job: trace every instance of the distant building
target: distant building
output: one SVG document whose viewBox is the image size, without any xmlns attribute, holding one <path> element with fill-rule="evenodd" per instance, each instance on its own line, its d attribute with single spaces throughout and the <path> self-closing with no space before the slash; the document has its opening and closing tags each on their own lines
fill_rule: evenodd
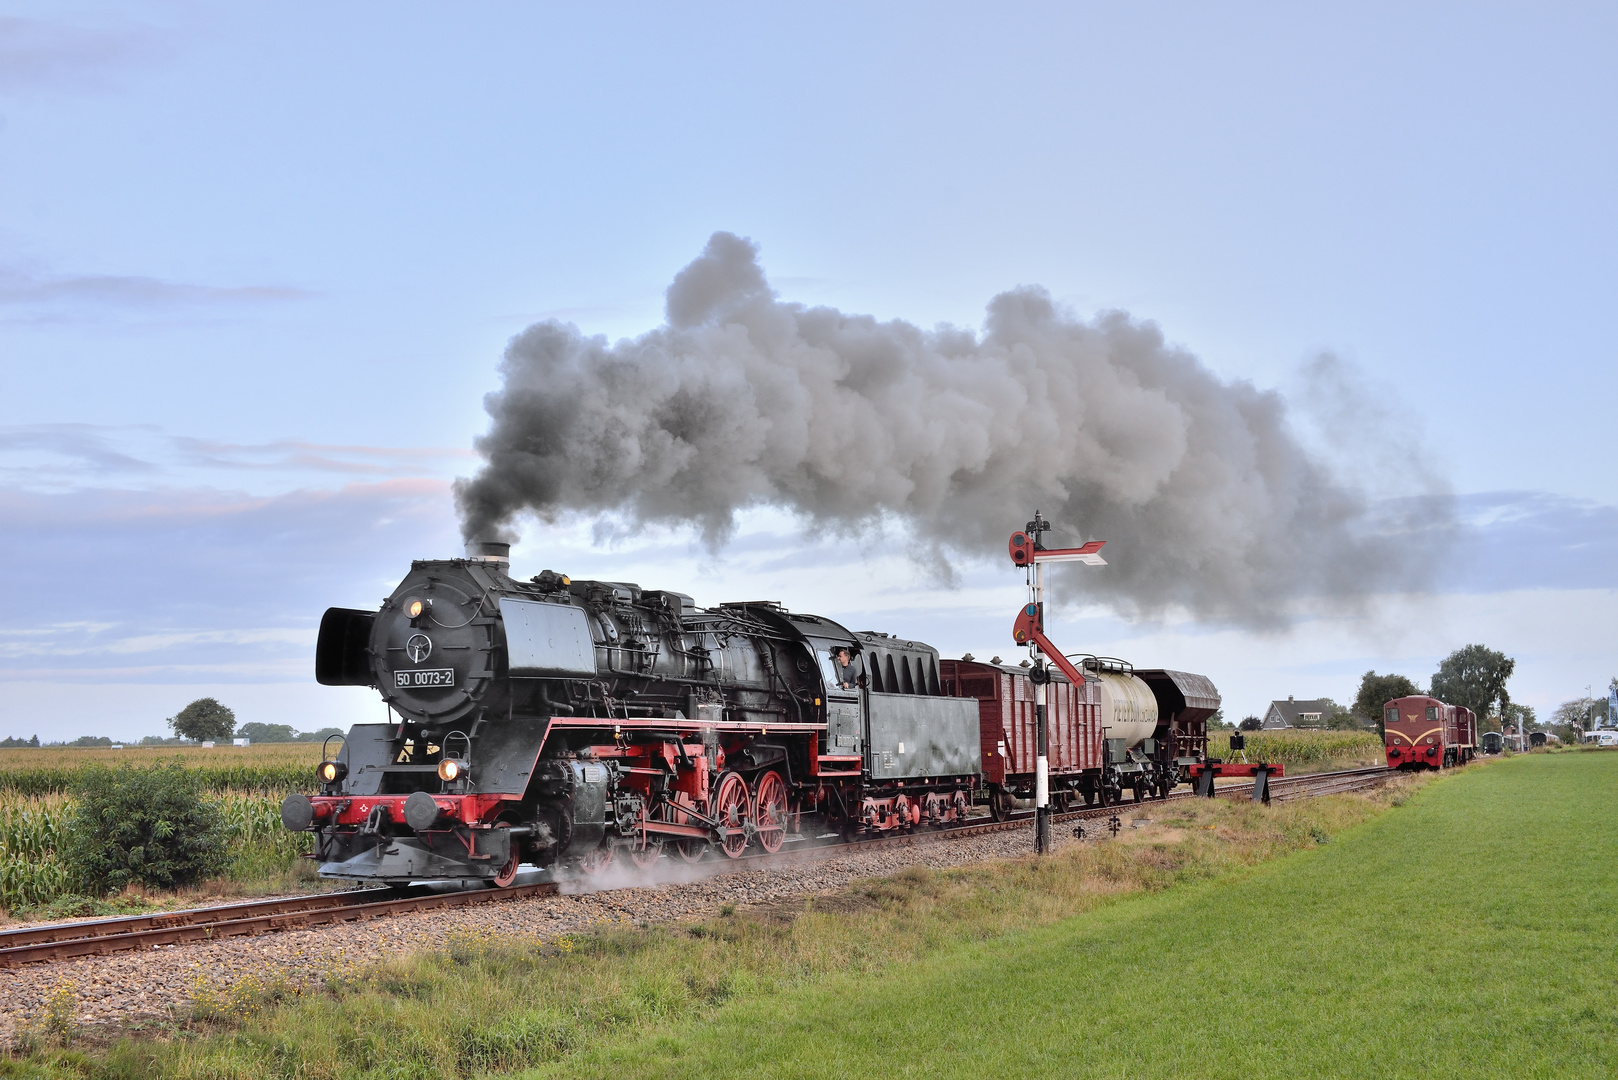
<svg viewBox="0 0 1618 1080">
<path fill-rule="evenodd" d="M 1329 706 L 1325 700 L 1300 700 L 1290 697 L 1284 701 L 1272 701 L 1263 719 L 1261 727 L 1265 730 L 1273 730 L 1291 728 L 1322 728 L 1326 726 Z"/>
</svg>

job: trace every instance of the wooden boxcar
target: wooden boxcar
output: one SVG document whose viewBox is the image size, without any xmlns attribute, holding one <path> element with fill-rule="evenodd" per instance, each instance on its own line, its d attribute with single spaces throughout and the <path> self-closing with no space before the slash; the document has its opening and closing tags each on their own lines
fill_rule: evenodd
<svg viewBox="0 0 1618 1080">
<path fill-rule="evenodd" d="M 1034 791 L 1036 736 L 1034 687 L 1024 668 L 966 660 L 940 660 L 940 672 L 946 695 L 978 698 L 983 779 L 989 790 L 991 809 L 1000 817 L 1010 808 L 1009 797 L 1032 798 Z M 1053 672 L 1053 680 L 1047 687 L 1049 780 L 1052 804 L 1062 809 L 1092 786 L 1101 769 L 1100 699 L 1096 683 L 1076 687 L 1058 672 Z"/>
</svg>

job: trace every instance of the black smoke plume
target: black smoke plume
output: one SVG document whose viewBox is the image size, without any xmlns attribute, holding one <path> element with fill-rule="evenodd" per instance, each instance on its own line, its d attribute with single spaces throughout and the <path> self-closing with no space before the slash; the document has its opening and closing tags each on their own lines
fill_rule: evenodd
<svg viewBox="0 0 1618 1080">
<path fill-rule="evenodd" d="M 1056 524 L 1055 539 L 1106 538 L 1107 569 L 1087 569 L 1063 583 L 1132 617 L 1175 611 L 1257 625 L 1285 623 L 1311 598 L 1356 604 L 1374 593 L 1422 586 L 1446 536 L 1442 495 L 1380 503 L 1341 480 L 1293 434 L 1281 395 L 1221 379 L 1187 352 L 1167 345 L 1157 327 L 1115 311 L 1085 322 L 1065 313 L 1039 288 L 1015 288 L 991 300 L 983 330 L 934 329 L 780 301 L 767 283 L 752 242 L 719 232 L 666 290 L 666 325 L 616 344 L 550 320 L 512 339 L 501 366 L 504 386 L 484 400 L 494 424 L 476 445 L 488 464 L 455 487 L 466 538 L 507 538 L 519 512 L 551 521 L 566 513 L 615 513 L 635 523 L 693 524 L 715 549 L 733 532 L 736 511 L 761 504 L 787 508 L 818 529 L 857 534 L 898 518 L 947 578 L 954 559 L 1005 558 L 1006 538 L 1038 508 Z"/>
</svg>

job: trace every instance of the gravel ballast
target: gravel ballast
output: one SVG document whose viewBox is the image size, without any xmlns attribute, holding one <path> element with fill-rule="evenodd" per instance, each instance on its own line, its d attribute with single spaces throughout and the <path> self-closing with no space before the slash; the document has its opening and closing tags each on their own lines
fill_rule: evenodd
<svg viewBox="0 0 1618 1080">
<path fill-rule="evenodd" d="M 553 937 L 609 922 L 674 922 L 712 917 L 722 905 L 756 905 L 835 892 L 860 879 L 887 876 L 914 864 L 942 868 L 1030 853 L 1032 830 L 1027 824 L 1011 830 L 958 838 L 934 838 L 908 845 L 879 845 L 852 851 L 824 849 L 781 864 L 734 869 L 713 857 L 693 867 L 665 857 L 655 871 L 662 882 L 646 885 L 644 872 L 612 871 L 590 891 L 455 908 L 446 908 L 217 942 L 195 942 L 136 952 L 79 958 L 0 971 L 6 992 L 0 1002 L 0 1039 L 8 1043 L 39 1015 L 47 998 L 65 982 L 76 986 L 78 1000 L 77 1023 L 100 1028 L 169 1020 L 186 1007 L 199 984 L 219 988 L 247 975 L 279 970 L 295 983 L 315 979 L 338 963 L 346 966 L 439 946 L 452 931 Z M 1056 829 L 1057 846 L 1073 843 L 1070 829 Z"/>
</svg>

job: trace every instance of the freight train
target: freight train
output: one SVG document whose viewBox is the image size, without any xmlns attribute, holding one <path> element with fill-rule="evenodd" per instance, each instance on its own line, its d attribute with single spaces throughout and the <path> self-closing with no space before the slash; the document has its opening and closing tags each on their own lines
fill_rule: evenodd
<svg viewBox="0 0 1618 1080">
<path fill-rule="evenodd" d="M 1385 751 L 1388 768 L 1408 770 L 1448 768 L 1471 761 L 1479 748 L 1476 717 L 1467 707 L 1450 705 L 1425 694 L 1389 700 L 1384 706 Z"/>
<path fill-rule="evenodd" d="M 620 859 L 645 867 L 659 860 L 777 851 L 791 838 L 885 832 L 959 822 L 980 802 L 1000 818 L 1035 788 L 1033 688 L 1028 666 L 944 659 L 928 644 L 872 632 L 853 632 L 823 616 L 792 612 L 773 602 L 738 602 L 700 610 L 689 595 L 618 582 L 578 581 L 548 570 L 523 581 L 511 576 L 508 545 L 478 542 L 464 558 L 418 561 L 378 611 L 330 608 L 321 621 L 315 661 L 318 683 L 376 688 L 388 707 L 388 723 L 357 724 L 317 768 L 318 794 L 287 796 L 281 812 L 286 828 L 315 833 L 317 859 L 324 877 L 388 883 L 450 879 L 508 886 L 523 863 L 553 870 L 599 872 Z M 1082 686 L 1051 671 L 1049 784 L 1057 807 L 1161 796 L 1205 766 L 1207 718 L 1219 707 L 1218 692 L 1206 677 L 1167 670 L 1136 671 L 1121 660 L 1077 657 Z"/>
</svg>

